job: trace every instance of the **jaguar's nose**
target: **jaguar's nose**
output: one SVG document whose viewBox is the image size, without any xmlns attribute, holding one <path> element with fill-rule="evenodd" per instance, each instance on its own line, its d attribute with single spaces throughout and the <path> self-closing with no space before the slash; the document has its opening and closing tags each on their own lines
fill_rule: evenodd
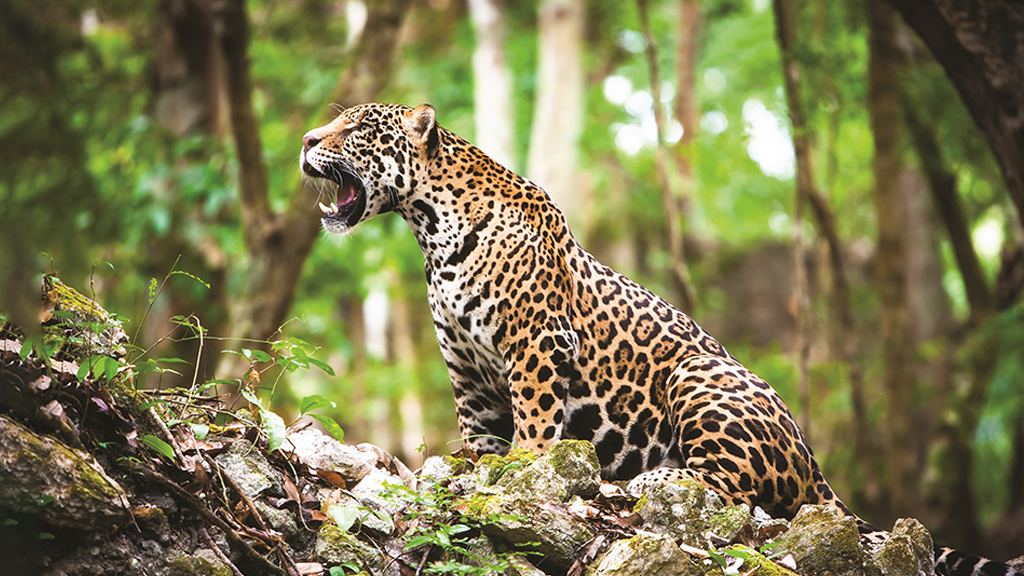
<svg viewBox="0 0 1024 576">
<path fill-rule="evenodd" d="M 319 143 L 322 140 L 308 132 L 303 138 L 303 150 L 307 151 Z"/>
</svg>

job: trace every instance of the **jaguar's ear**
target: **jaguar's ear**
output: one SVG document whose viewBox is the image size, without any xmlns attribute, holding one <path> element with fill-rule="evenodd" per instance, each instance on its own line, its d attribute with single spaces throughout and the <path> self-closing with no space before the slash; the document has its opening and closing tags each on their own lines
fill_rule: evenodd
<svg viewBox="0 0 1024 576">
<path fill-rule="evenodd" d="M 404 121 L 406 129 L 414 143 L 425 145 L 428 158 L 433 155 L 439 144 L 439 137 L 435 110 L 430 104 L 422 104 L 416 108 L 406 112 Z"/>
</svg>

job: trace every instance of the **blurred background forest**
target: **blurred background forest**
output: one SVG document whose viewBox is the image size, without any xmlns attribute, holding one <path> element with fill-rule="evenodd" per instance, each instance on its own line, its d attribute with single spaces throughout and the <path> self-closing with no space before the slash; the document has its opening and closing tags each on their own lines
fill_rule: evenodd
<svg viewBox="0 0 1024 576">
<path fill-rule="evenodd" d="M 329 120 L 339 106 L 374 100 L 435 105 L 439 122 L 546 188 L 568 215 L 578 238 L 594 255 L 687 310 L 737 357 L 775 387 L 798 417 L 829 480 L 851 508 L 883 527 L 899 516 L 920 517 L 940 542 L 1002 557 L 1024 554 L 1024 240 L 1020 178 L 1007 167 L 1024 158 L 992 138 L 920 35 L 881 0 L 367 0 L 156 0 L 6 0 L 0 7 L 0 262 L 3 310 L 23 324 L 36 305 L 39 272 L 54 273 L 119 315 L 146 358 L 182 358 L 194 366 L 166 364 L 187 376 L 153 375 L 149 386 L 189 385 L 195 368 L 202 379 L 241 379 L 249 362 L 224 350 L 272 350 L 263 341 L 300 340 L 335 372 L 264 370 L 260 395 L 280 413 L 294 415 L 300 398 L 319 393 L 333 400 L 348 442 L 375 442 L 415 466 L 422 455 L 456 450 L 458 436 L 448 376 L 434 339 L 418 247 L 401 219 L 385 214 L 340 241 L 320 233 L 316 191 L 301 182 L 297 161 L 302 133 Z"/>
</svg>

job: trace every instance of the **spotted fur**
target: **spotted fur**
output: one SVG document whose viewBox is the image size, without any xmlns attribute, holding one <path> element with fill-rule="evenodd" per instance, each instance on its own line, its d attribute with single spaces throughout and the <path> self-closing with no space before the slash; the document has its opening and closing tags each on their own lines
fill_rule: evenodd
<svg viewBox="0 0 1024 576">
<path fill-rule="evenodd" d="M 382 212 L 395 211 L 407 221 L 423 253 L 429 300 L 439 343 L 451 377 L 461 433 L 468 445 L 480 453 L 504 453 L 510 442 L 542 453 L 561 437 L 593 441 L 606 479 L 634 479 L 630 489 L 639 491 L 651 483 L 689 475 L 715 491 L 728 503 L 760 506 L 773 516 L 792 518 L 802 504 L 832 504 L 853 515 L 831 489 L 789 410 L 773 388 L 747 369 L 689 317 L 638 284 L 597 261 L 576 242 L 561 211 L 540 187 L 504 168 L 468 142 L 436 125 L 434 108 L 368 104 L 345 110 L 336 120 L 305 135 L 301 164 L 304 173 L 338 183 L 337 201 L 322 206 L 324 228 L 339 234 Z M 1012 574 L 1005 565 L 971 557 L 955 573 Z M 960 553 L 940 549 L 940 569 L 952 573 L 949 555 Z M 857 519 L 867 538 L 885 537 L 885 533 Z"/>
</svg>

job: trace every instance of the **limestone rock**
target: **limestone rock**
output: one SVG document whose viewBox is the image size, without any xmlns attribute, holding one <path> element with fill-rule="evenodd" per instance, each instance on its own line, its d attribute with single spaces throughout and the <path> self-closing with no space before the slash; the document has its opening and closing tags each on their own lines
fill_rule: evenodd
<svg viewBox="0 0 1024 576">
<path fill-rule="evenodd" d="M 288 441 L 280 448 L 286 452 L 294 453 L 298 460 L 313 470 L 337 473 L 347 481 L 358 481 L 365 477 L 375 468 L 378 458 L 376 454 L 369 450 L 344 444 L 314 427 L 308 427 L 288 434 Z"/>
<path fill-rule="evenodd" d="M 265 493 L 277 497 L 286 497 L 281 477 L 269 463 L 261 451 L 255 449 L 249 441 L 242 439 L 232 440 L 228 451 L 213 457 L 218 465 L 223 469 L 224 473 L 231 477 L 251 499 Z"/>
<path fill-rule="evenodd" d="M 895 524 L 890 537 L 873 552 L 873 560 L 884 576 L 934 576 L 934 555 L 932 538 L 925 528 L 916 519 L 899 519 Z"/>
<path fill-rule="evenodd" d="M 314 549 L 316 558 L 320 561 L 331 566 L 345 564 L 357 566 L 374 574 L 380 574 L 386 561 L 381 553 L 360 541 L 353 535 L 343 531 L 333 524 L 324 524 L 318 532 Z"/>
<path fill-rule="evenodd" d="M 129 507 L 124 491 L 118 483 L 107 475 L 90 454 L 69 447 L 48 437 L 41 436 L 4 416 L 0 416 L 0 502 L 10 509 L 23 514 L 37 514 L 45 525 L 88 532 L 104 532 L 127 520 Z"/>
<path fill-rule="evenodd" d="M 591 498 L 596 494 L 600 486 L 600 466 L 593 443 L 574 440 L 563 440 L 556 443 L 543 455 L 516 473 L 506 475 L 497 480 L 496 484 L 512 492 L 518 492 L 531 495 L 537 499 L 550 502 L 566 502 L 575 496 Z"/>
<path fill-rule="evenodd" d="M 804 505 L 791 522 L 789 531 L 779 537 L 780 545 L 774 550 L 784 550 L 793 554 L 800 574 L 811 576 L 870 576 L 878 574 L 878 569 L 866 564 L 868 557 L 861 548 L 859 534 L 854 517 L 844 515 L 837 507 L 823 505 Z"/>
<path fill-rule="evenodd" d="M 712 524 L 712 518 L 722 518 L 721 525 L 727 523 L 721 514 L 723 507 L 718 495 L 692 479 L 684 479 L 677 482 L 654 484 L 638 502 L 634 509 L 645 521 L 645 529 L 655 532 L 667 534 L 697 548 L 706 549 L 710 546 L 707 533 Z M 745 512 L 749 519 L 749 509 Z"/>
<path fill-rule="evenodd" d="M 556 505 L 541 501 L 525 494 L 492 489 L 483 489 L 468 500 L 460 503 L 457 507 L 463 515 L 482 524 L 484 532 L 514 545 L 537 544 L 532 548 L 558 567 L 568 567 L 574 562 L 578 551 L 595 536 L 595 531 L 585 522 L 565 512 Z"/>
<path fill-rule="evenodd" d="M 637 576 L 646 575 L 669 576 L 701 576 L 704 572 L 694 559 L 682 551 L 671 536 L 640 531 L 635 537 L 616 541 L 598 563 L 587 572 L 587 576 Z"/>
</svg>

